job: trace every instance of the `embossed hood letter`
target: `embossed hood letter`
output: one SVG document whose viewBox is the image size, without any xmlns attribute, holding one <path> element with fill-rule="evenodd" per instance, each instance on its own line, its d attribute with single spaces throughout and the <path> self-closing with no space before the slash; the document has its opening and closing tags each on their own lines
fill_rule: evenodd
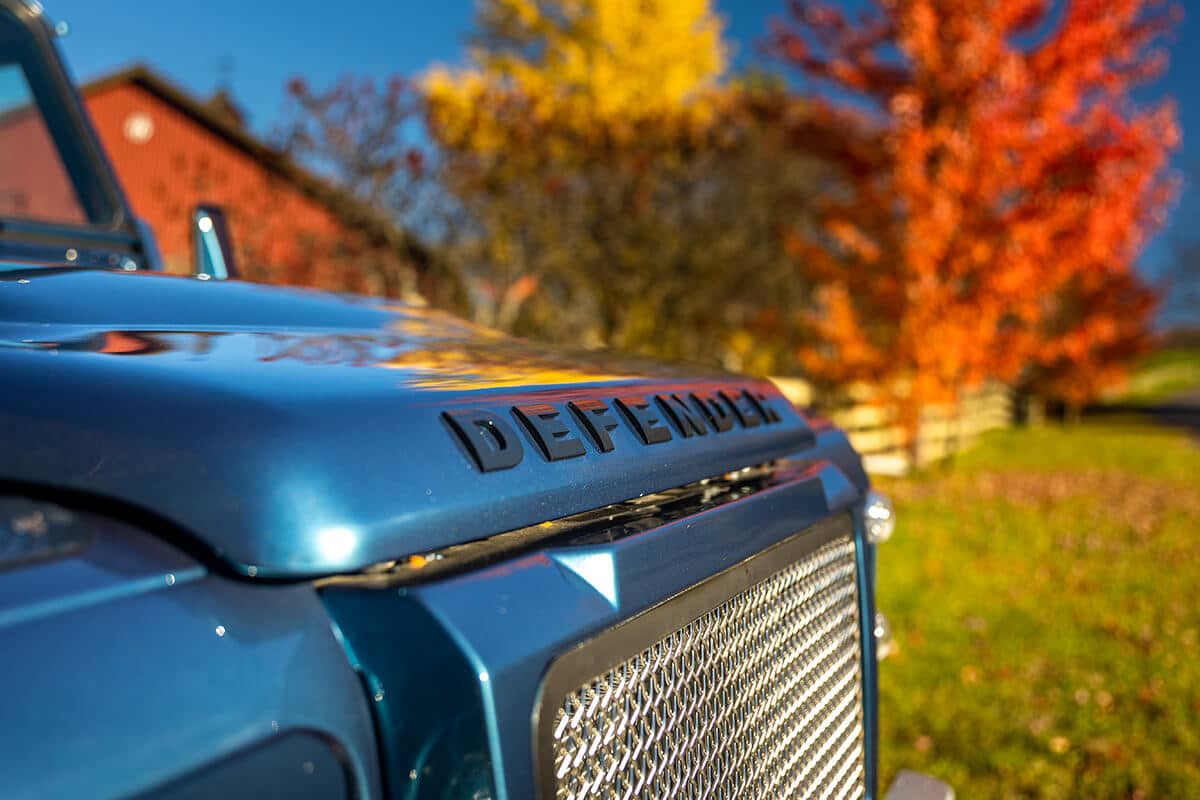
<svg viewBox="0 0 1200 800">
<path fill-rule="evenodd" d="M 478 408 L 443 412 L 443 416 L 481 471 L 486 472 L 508 469 L 519 464 L 523 456 L 523 447 L 514 430 L 495 413 Z"/>
</svg>

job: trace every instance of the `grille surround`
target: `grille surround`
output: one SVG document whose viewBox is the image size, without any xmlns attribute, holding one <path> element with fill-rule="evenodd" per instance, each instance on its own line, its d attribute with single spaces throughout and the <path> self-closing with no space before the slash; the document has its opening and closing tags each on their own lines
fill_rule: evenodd
<svg viewBox="0 0 1200 800">
<path fill-rule="evenodd" d="M 862 609 L 855 540 L 849 514 L 820 523 L 602 633 L 560 656 L 547 671 L 534 715 L 535 767 L 541 799 L 801 797 L 823 789 L 826 797 L 863 797 L 866 778 L 863 673 Z"/>
</svg>

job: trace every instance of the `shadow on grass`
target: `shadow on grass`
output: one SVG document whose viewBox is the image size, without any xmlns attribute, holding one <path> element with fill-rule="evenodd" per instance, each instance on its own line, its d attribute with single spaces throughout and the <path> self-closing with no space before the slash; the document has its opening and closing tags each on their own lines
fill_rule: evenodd
<svg viewBox="0 0 1200 800">
<path fill-rule="evenodd" d="M 1092 420 L 1127 424 L 1134 421 L 1150 422 L 1167 427 L 1181 429 L 1200 439 L 1200 388 L 1195 388 L 1168 399 L 1149 403 L 1121 403 L 1092 405 L 1085 410 L 1085 416 Z"/>
</svg>

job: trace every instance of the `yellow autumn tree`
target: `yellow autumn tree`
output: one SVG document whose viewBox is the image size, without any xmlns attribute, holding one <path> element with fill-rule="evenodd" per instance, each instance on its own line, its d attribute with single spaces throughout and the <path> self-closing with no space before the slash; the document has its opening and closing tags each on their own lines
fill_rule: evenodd
<svg viewBox="0 0 1200 800">
<path fill-rule="evenodd" d="M 435 68 L 426 77 L 425 84 L 435 124 L 453 129 L 469 126 L 477 133 L 476 146 L 484 150 L 503 143 L 503 136 L 476 121 L 476 108 L 487 93 L 515 93 L 530 101 L 527 110 L 541 119 L 569 120 L 584 125 L 597 121 L 634 120 L 645 115 L 675 112 L 718 79 L 726 66 L 721 20 L 704 0 L 483 0 L 479 7 L 479 33 L 467 67 L 455 70 Z"/>
<path fill-rule="evenodd" d="M 748 84 L 727 79 L 723 24 L 709 0 L 489 0 L 480 5 L 479 27 L 466 66 L 434 69 L 424 76 L 429 132 L 438 149 L 442 181 L 465 211 L 466 227 L 447 250 L 464 276 L 479 320 L 520 334 L 678 358 L 701 359 L 756 373 L 780 368 L 776 357 L 793 358 L 786 337 L 806 301 L 806 287 L 783 250 L 783 231 L 805 219 L 804 205 L 816 186 L 813 161 L 788 145 L 784 120 L 802 111 L 803 105 L 777 85 Z"/>
</svg>

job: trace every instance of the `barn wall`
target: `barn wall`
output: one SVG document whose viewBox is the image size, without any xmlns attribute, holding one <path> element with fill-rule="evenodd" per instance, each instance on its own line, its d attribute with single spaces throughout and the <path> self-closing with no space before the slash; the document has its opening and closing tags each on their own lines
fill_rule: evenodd
<svg viewBox="0 0 1200 800">
<path fill-rule="evenodd" d="M 273 282 L 370 292 L 378 289 L 361 272 L 333 256 L 334 250 L 355 238 L 328 209 L 306 196 L 298 187 L 268 169 L 263 163 L 138 84 L 124 83 L 85 93 L 85 100 L 97 130 L 135 212 L 152 226 L 169 271 L 181 273 L 191 272 L 190 213 L 199 203 L 216 203 L 226 208 L 242 264 L 252 277 Z"/>
</svg>

